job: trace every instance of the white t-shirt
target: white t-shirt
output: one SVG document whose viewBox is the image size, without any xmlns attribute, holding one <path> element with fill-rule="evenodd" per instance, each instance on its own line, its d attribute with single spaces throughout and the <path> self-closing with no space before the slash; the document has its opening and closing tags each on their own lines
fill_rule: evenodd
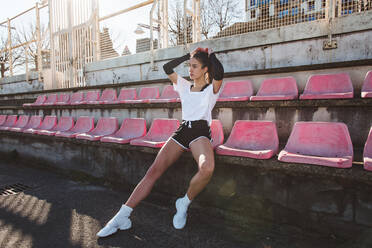
<svg viewBox="0 0 372 248">
<path fill-rule="evenodd" d="M 212 110 L 218 98 L 219 94 L 221 90 L 215 94 L 213 92 L 213 85 L 211 84 L 202 91 L 198 92 L 192 92 L 190 88 L 192 84 L 188 81 L 182 77 L 178 76 L 177 80 L 177 84 L 174 84 L 174 89 L 179 93 L 181 101 L 182 111 L 182 119 L 188 121 L 203 120 L 207 120 L 209 125 L 211 125 L 212 119 Z"/>
</svg>

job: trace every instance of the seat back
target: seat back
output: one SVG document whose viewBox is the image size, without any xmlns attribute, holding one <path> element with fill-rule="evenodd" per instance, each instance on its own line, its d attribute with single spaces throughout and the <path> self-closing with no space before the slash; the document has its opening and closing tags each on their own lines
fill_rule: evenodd
<svg viewBox="0 0 372 248">
<path fill-rule="evenodd" d="M 264 80 L 261 85 L 257 93 L 257 96 L 264 96 L 281 95 L 285 95 L 298 96 L 298 90 L 295 78 L 291 77 L 284 77 L 282 78 L 272 78 Z"/>
<path fill-rule="evenodd" d="M 273 150 L 277 153 L 279 142 L 276 126 L 274 122 L 270 121 L 257 121 L 241 120 L 237 120 L 234 124 L 230 134 L 226 143 L 227 146 L 237 148 L 242 148 L 250 150 Z"/>
<path fill-rule="evenodd" d="M 368 157 L 372 159 L 372 126 L 371 129 L 370 129 L 368 137 L 365 144 L 363 153 L 363 157 Z"/>
<path fill-rule="evenodd" d="M 372 71 L 368 71 L 365 77 L 364 82 L 362 86 L 362 95 L 363 93 L 364 92 L 372 92 Z"/>
<path fill-rule="evenodd" d="M 303 93 L 305 94 L 338 93 L 342 93 L 353 92 L 353 88 L 351 80 L 348 73 L 339 73 L 337 74 L 332 74 L 314 75 L 310 76 L 306 85 Z"/>
<path fill-rule="evenodd" d="M 118 135 L 127 137 L 128 138 L 137 138 L 146 135 L 146 120 L 142 118 L 126 118 L 128 119 L 124 119 L 120 128 L 117 133 Z"/>
<path fill-rule="evenodd" d="M 98 101 L 98 100 L 100 96 L 100 91 L 98 90 L 94 91 L 90 91 L 86 92 L 86 95 L 85 100 L 88 101 Z"/>
<path fill-rule="evenodd" d="M 179 126 L 179 121 L 176 119 L 166 119 L 158 118 L 160 119 L 155 119 L 153 120 L 150 128 L 146 136 L 146 139 L 154 141 L 160 141 L 167 140 L 172 134 L 172 133 L 176 131 Z"/>
<path fill-rule="evenodd" d="M 113 134 L 118 128 L 118 122 L 117 118 L 113 117 L 104 117 L 99 119 L 95 129 L 92 130 L 90 134 L 105 135 Z"/>
<path fill-rule="evenodd" d="M 222 123 L 218 120 L 213 119 L 210 127 L 211 131 L 212 144 L 213 148 L 217 147 L 219 145 L 223 144 L 224 138 Z"/>
<path fill-rule="evenodd" d="M 44 117 L 38 115 L 34 115 L 33 117 L 32 115 L 28 123 L 24 128 L 26 129 L 31 128 L 35 129 L 40 127 L 42 122 L 42 118 Z"/>
<path fill-rule="evenodd" d="M 138 99 L 142 100 L 145 99 L 158 99 L 159 97 L 159 88 L 157 87 L 143 87 L 142 89 L 141 87 L 139 94 Z"/>
<path fill-rule="evenodd" d="M 117 99 L 117 97 L 116 90 L 112 89 L 107 89 L 103 90 L 102 94 L 99 100 L 102 101 L 110 101 L 110 102 L 118 100 Z"/>
<path fill-rule="evenodd" d="M 71 97 L 70 103 L 74 103 L 83 101 L 84 99 L 84 93 L 82 92 L 76 92 L 72 94 Z"/>
<path fill-rule="evenodd" d="M 26 126 L 27 125 L 29 120 L 29 116 L 27 115 L 20 115 L 17 121 L 14 126 L 14 127 L 18 127 L 22 128 Z"/>
<path fill-rule="evenodd" d="M 70 131 L 73 132 L 77 132 L 82 133 L 89 132 L 94 129 L 94 117 L 86 116 L 82 116 L 78 118 L 75 125 Z"/>
<path fill-rule="evenodd" d="M 165 86 L 160 97 L 160 99 L 172 99 L 177 98 L 175 99 L 179 98 L 179 95 L 177 91 L 175 91 L 173 85 L 169 85 Z"/>
<path fill-rule="evenodd" d="M 56 131 L 67 131 L 74 127 L 74 122 L 73 117 L 67 116 L 63 116 L 59 118 L 57 126 L 53 129 Z"/>
<path fill-rule="evenodd" d="M 288 152 L 297 153 L 304 155 L 309 155 L 325 157 L 337 157 L 346 156 L 353 154 L 353 150 L 351 141 L 347 126 L 343 123 L 333 122 L 296 122 L 291 133 L 285 148 Z"/>
<path fill-rule="evenodd" d="M 226 82 L 219 97 L 220 98 L 239 97 L 245 97 L 250 98 L 248 97 L 252 96 L 253 92 L 252 84 L 250 80 L 246 80 L 244 81 L 240 81 Z"/>
<path fill-rule="evenodd" d="M 124 88 L 120 90 L 120 93 L 118 99 L 119 101 L 124 100 L 135 100 L 137 99 L 137 95 L 136 90 L 135 88 Z"/>
<path fill-rule="evenodd" d="M 4 122 L 3 126 L 6 127 L 13 127 L 15 124 L 17 120 L 17 115 L 8 115 L 5 122 Z"/>
<path fill-rule="evenodd" d="M 43 104 L 46 105 L 52 105 L 56 103 L 57 101 L 57 94 L 49 94 L 46 100 Z"/>
<path fill-rule="evenodd" d="M 58 95 L 57 103 L 62 102 L 66 103 L 67 102 L 68 102 L 70 98 L 70 94 L 66 93 L 62 93 Z"/>
<path fill-rule="evenodd" d="M 0 115 L 0 126 L 2 126 L 5 122 L 7 118 L 7 115 Z"/>
<path fill-rule="evenodd" d="M 45 117 L 39 129 L 42 130 L 49 130 L 53 128 L 57 125 L 57 117 L 55 116 L 45 116 Z"/>
<path fill-rule="evenodd" d="M 36 105 L 41 105 L 46 101 L 47 97 L 46 95 L 39 95 L 36 100 L 33 104 Z"/>
</svg>

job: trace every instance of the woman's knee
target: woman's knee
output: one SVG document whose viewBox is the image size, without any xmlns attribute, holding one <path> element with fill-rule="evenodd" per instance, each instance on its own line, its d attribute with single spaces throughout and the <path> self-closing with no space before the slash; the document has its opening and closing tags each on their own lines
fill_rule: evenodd
<svg viewBox="0 0 372 248">
<path fill-rule="evenodd" d="M 199 167 L 199 171 L 201 175 L 205 177 L 211 177 L 214 171 L 214 161 L 212 160 L 205 160 L 201 162 L 200 161 Z"/>
<path fill-rule="evenodd" d="M 162 165 L 160 161 L 156 159 L 147 171 L 145 177 L 146 179 L 156 181 L 162 174 L 164 170 L 162 169 Z"/>
</svg>

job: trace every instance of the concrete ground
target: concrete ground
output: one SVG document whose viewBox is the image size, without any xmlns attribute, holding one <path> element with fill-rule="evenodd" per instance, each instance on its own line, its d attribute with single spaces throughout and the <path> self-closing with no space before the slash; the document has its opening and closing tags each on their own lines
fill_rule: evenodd
<svg viewBox="0 0 372 248">
<path fill-rule="evenodd" d="M 64 247 L 196 247 L 261 247 L 265 248 L 284 247 L 337 247 L 332 245 L 330 246 L 320 240 L 305 239 L 288 235 L 280 237 L 274 237 L 266 234 L 249 241 L 243 238 L 244 232 L 238 227 L 221 219 L 212 218 L 191 207 L 187 225 L 184 230 L 175 230 L 172 225 L 172 218 L 175 211 L 173 205 L 174 199 L 169 199 L 165 196 L 157 198 L 155 194 L 137 207 L 132 216 L 133 228 L 126 231 L 119 231 L 115 234 L 106 238 L 97 238 L 96 234 L 100 229 L 116 212 L 127 198 L 130 193 L 121 190 L 74 181 L 66 177 L 50 171 L 42 170 L 11 163 L 0 163 L 0 188 L 18 183 L 32 187 L 21 193 L 6 196 L 0 195 L 0 247 Z"/>
</svg>

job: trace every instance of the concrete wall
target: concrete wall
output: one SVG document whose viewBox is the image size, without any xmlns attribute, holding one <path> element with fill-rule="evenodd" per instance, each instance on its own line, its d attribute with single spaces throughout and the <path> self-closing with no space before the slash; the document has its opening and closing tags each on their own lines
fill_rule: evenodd
<svg viewBox="0 0 372 248">
<path fill-rule="evenodd" d="M 32 71 L 29 75 L 29 79 L 27 82 L 25 74 L 0 79 L 0 94 L 10 94 L 22 92 L 27 92 L 38 91 L 43 90 L 43 83 L 38 81 L 38 74 Z"/>
</svg>

